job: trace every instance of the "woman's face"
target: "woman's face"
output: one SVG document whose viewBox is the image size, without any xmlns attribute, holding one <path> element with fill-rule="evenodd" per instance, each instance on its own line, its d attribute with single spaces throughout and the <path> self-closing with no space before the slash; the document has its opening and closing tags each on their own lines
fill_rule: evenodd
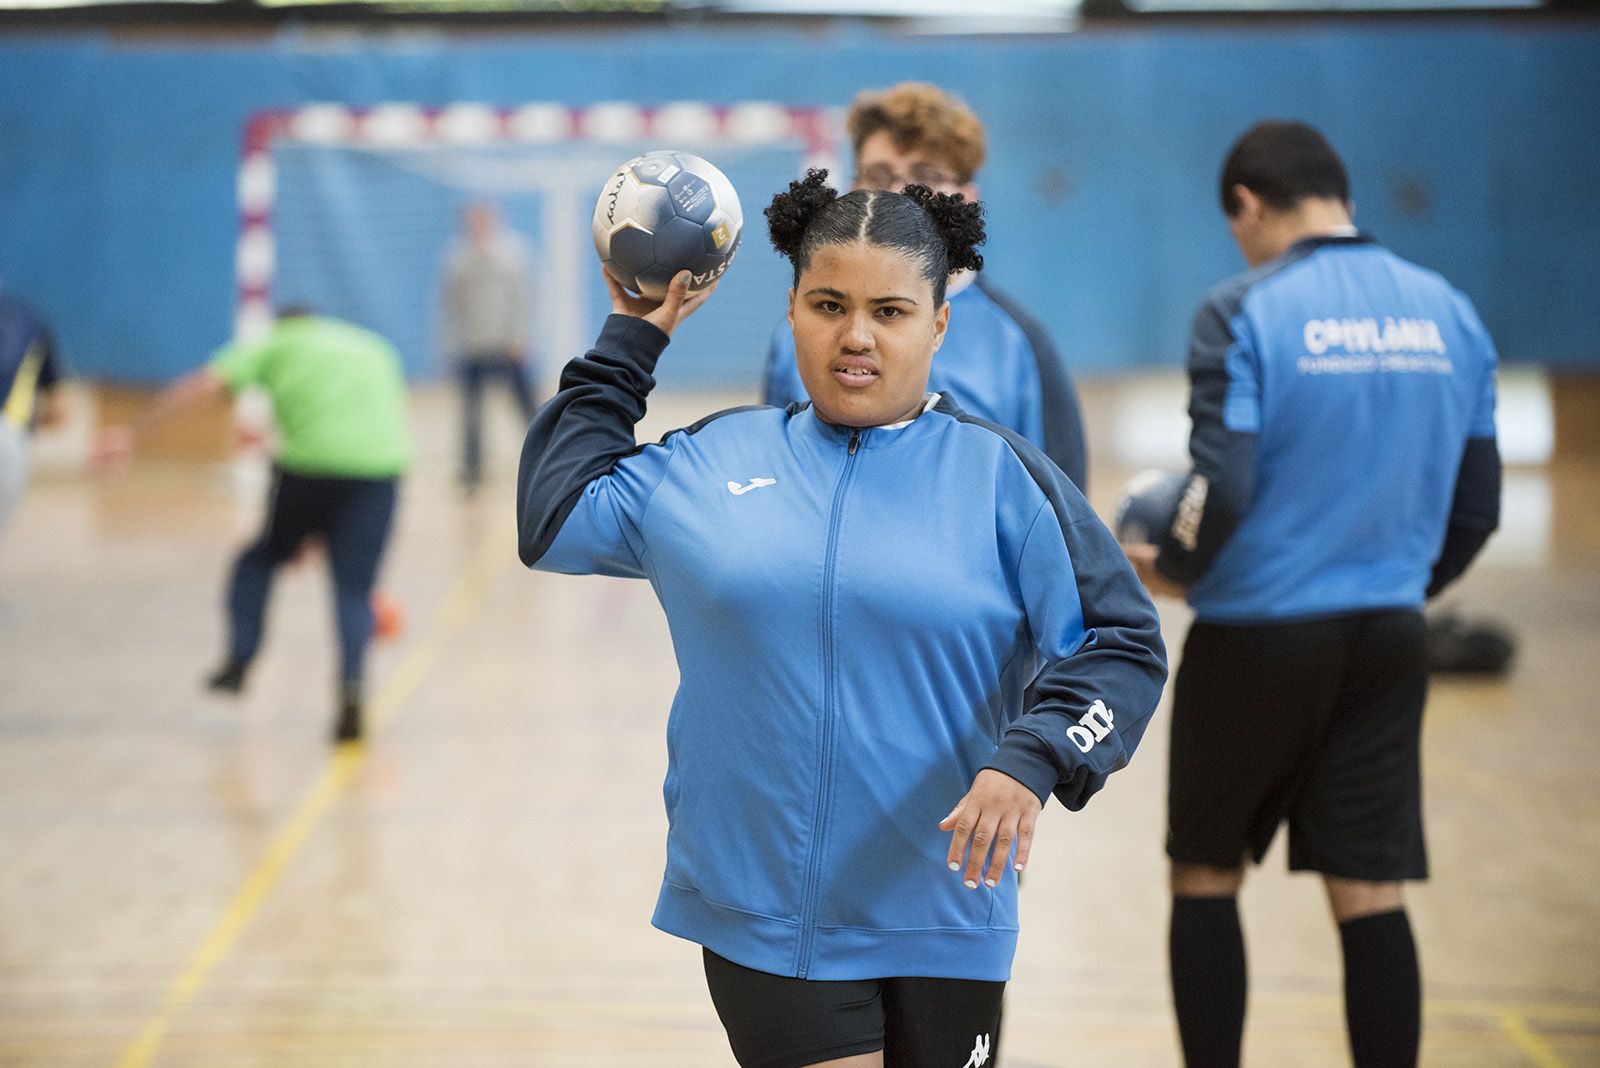
<svg viewBox="0 0 1600 1068">
<path fill-rule="evenodd" d="M 886 425 L 911 418 L 921 410 L 933 356 L 943 341 L 949 317 L 949 303 L 934 306 L 932 286 L 912 259 L 898 251 L 857 242 L 818 248 L 790 294 L 789 320 L 794 334 L 799 374 L 819 417 L 832 424 L 854 427 Z"/>
</svg>

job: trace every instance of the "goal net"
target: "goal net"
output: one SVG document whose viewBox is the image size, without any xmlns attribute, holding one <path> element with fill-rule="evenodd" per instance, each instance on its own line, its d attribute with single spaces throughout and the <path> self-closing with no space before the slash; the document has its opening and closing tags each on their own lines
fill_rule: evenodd
<svg viewBox="0 0 1600 1068">
<path fill-rule="evenodd" d="M 704 156 L 724 171 L 740 193 L 747 226 L 737 258 L 708 308 L 684 325 L 659 376 L 664 386 L 753 391 L 772 331 L 782 317 L 790 274 L 766 240 L 762 207 L 807 166 L 834 166 L 835 115 L 826 111 L 759 102 L 720 107 L 688 102 L 649 109 L 621 103 L 575 108 L 543 103 L 503 109 L 464 103 L 436 109 L 395 103 L 363 110 L 325 104 L 258 115 L 249 123 L 239 184 L 242 222 L 238 250 L 238 331 L 261 331 L 275 306 L 303 304 L 374 329 L 398 345 L 411 378 L 436 377 L 448 367 L 440 346 L 440 293 L 445 260 L 460 237 L 462 210 L 473 202 L 491 202 L 530 252 L 536 297 L 527 332 L 539 376 L 548 384 L 564 362 L 585 350 L 610 307 L 589 232 L 593 205 L 604 180 L 624 159 L 651 148 L 678 148 Z"/>
</svg>

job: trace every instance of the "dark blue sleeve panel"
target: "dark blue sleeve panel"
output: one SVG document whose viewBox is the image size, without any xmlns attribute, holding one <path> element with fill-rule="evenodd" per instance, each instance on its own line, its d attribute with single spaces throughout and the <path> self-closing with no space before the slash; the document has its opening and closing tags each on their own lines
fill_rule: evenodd
<svg viewBox="0 0 1600 1068">
<path fill-rule="evenodd" d="M 762 404 L 785 408 L 791 404 L 808 399 L 799 378 L 796 366 L 792 329 L 786 319 L 777 324 L 771 337 L 762 381 Z"/>
<path fill-rule="evenodd" d="M 1017 779 L 1045 800 L 1051 792 L 1070 810 L 1080 810 L 1114 772 L 1126 766 L 1160 700 L 1167 673 L 1166 655 L 1157 614 L 1117 542 L 1062 473 L 1014 434 L 1007 436 L 1048 499 L 1028 536 L 1019 568 L 1019 581 L 1035 645 L 1047 660 L 1031 689 L 1032 703 L 1008 729 L 988 766 Z"/>
<path fill-rule="evenodd" d="M 620 460 L 638 450 L 633 427 L 645 413 L 647 396 L 654 385 L 653 370 L 669 336 L 643 319 L 613 314 L 608 317 L 592 349 L 563 368 L 558 393 L 539 410 L 528 430 L 519 465 L 517 511 L 519 556 L 531 568 L 548 550 L 589 483 L 611 472 Z"/>
<path fill-rule="evenodd" d="M 1191 391 L 1189 410 L 1192 424 L 1190 443 L 1192 470 L 1173 523 L 1160 540 L 1156 566 L 1160 572 L 1181 585 L 1191 585 L 1202 576 L 1239 525 L 1255 496 L 1258 402 L 1255 388 L 1253 355 L 1246 340 L 1237 336 L 1231 314 L 1237 311 L 1237 300 L 1212 298 L 1198 312 L 1192 329 L 1188 362 Z"/>
<path fill-rule="evenodd" d="M 983 290 L 1021 329 L 1034 355 L 1040 384 L 1044 435 L 1043 450 L 1067 475 L 1082 492 L 1087 493 L 1087 450 L 1081 408 L 1072 378 L 1043 325 L 1005 294 L 980 280 Z"/>
<path fill-rule="evenodd" d="M 763 366 L 763 370 L 760 397 L 763 404 L 776 404 L 773 398 L 774 382 L 774 369 L 778 356 L 778 348 L 775 336 L 769 344 L 766 360 Z"/>
<path fill-rule="evenodd" d="M 11 390 L 15 377 L 26 360 L 33 358 L 39 361 L 35 386 L 41 390 L 48 390 L 56 385 L 61 375 L 59 358 L 50 329 L 42 318 L 27 305 L 17 299 L 0 296 L 0 404 Z"/>
<path fill-rule="evenodd" d="M 1460 463 L 1446 535 L 1438 558 L 1434 563 L 1426 597 L 1432 598 L 1463 574 L 1499 524 L 1502 466 L 1495 437 L 1468 439 Z"/>
</svg>

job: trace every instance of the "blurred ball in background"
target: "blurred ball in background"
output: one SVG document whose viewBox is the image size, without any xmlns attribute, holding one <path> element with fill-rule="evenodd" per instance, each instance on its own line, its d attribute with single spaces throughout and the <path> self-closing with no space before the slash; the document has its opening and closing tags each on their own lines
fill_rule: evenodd
<svg viewBox="0 0 1600 1068">
<path fill-rule="evenodd" d="M 1119 542 L 1125 544 L 1157 544 L 1172 524 L 1189 477 L 1188 473 L 1159 469 L 1145 469 L 1129 480 L 1115 512 L 1112 526 Z"/>
</svg>

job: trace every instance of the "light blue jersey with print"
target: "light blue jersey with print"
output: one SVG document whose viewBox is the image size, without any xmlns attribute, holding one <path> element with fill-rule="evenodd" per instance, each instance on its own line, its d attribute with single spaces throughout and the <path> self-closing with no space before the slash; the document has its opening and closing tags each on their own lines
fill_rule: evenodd
<svg viewBox="0 0 1600 1068">
<path fill-rule="evenodd" d="M 1437 274 L 1408 262 L 1363 237 L 1304 240 L 1275 262 L 1218 287 L 1199 314 L 1190 355 L 1196 468 L 1207 484 L 1194 486 L 1172 532 L 1178 541 L 1193 537 L 1210 493 L 1238 495 L 1230 485 L 1249 480 L 1253 489 L 1237 526 L 1189 591 L 1198 618 L 1219 622 L 1249 622 L 1316 617 L 1370 609 L 1419 607 L 1446 530 L 1463 453 L 1469 439 L 1494 438 L 1496 352 L 1470 302 Z"/>
</svg>

